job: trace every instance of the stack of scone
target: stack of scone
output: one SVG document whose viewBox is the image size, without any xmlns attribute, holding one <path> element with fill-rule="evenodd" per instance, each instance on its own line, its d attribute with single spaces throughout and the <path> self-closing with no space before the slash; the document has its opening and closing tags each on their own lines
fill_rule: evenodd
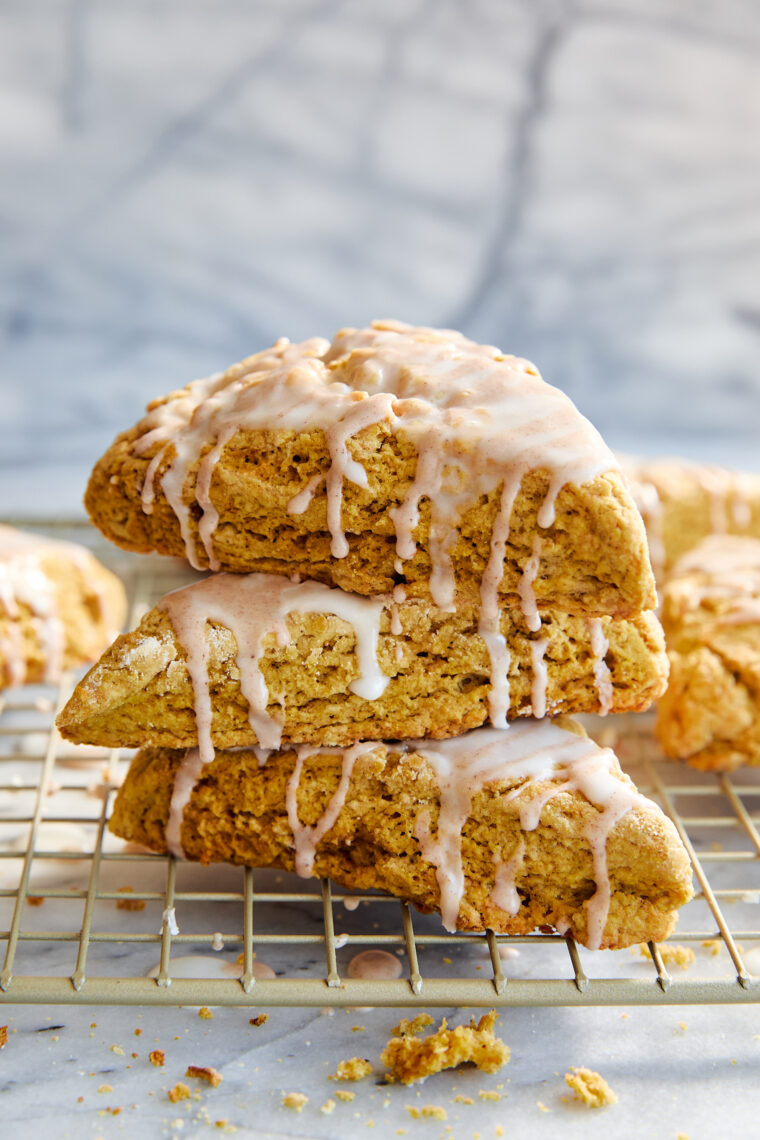
<svg viewBox="0 0 760 1140">
<path fill-rule="evenodd" d="M 118 438 L 93 471 L 85 503 L 103 534 L 127 549 L 182 555 L 212 576 L 165 597 L 134 632 L 118 639 L 78 687 L 58 722 L 71 741 L 140 748 L 118 797 L 110 826 L 120 836 L 188 859 L 279 867 L 332 878 L 351 889 L 382 888 L 442 916 L 447 928 L 523 933 L 547 923 L 594 948 L 665 938 L 691 892 L 688 859 L 669 820 L 636 790 L 609 749 L 599 748 L 560 713 L 641 710 L 664 691 L 667 666 L 643 524 L 610 451 L 565 395 L 544 383 L 530 364 L 452 333 L 378 321 L 369 328 L 294 344 L 281 339 L 272 348 L 150 405 L 143 421 Z"/>
</svg>

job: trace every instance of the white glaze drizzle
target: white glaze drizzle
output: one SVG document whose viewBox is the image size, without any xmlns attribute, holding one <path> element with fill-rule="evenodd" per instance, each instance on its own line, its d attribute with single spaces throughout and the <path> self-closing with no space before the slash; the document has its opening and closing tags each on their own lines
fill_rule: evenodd
<svg viewBox="0 0 760 1140">
<path fill-rule="evenodd" d="M 542 719 L 546 714 L 546 698 L 548 683 L 548 673 L 545 656 L 549 643 L 549 638 L 541 638 L 530 642 L 532 668 L 532 681 L 531 692 L 532 714 L 535 719 Z"/>
<path fill-rule="evenodd" d="M 601 618 L 589 618 L 588 625 L 595 681 L 599 703 L 599 715 L 604 716 L 608 715 L 613 705 L 613 689 L 611 672 L 604 658 L 609 650 L 609 642 L 605 635 Z"/>
<path fill-rule="evenodd" d="M 192 683 L 199 749 L 202 762 L 209 762 L 214 754 L 211 732 L 212 714 L 208 669 L 212 630 L 206 630 L 209 622 L 229 628 L 237 643 L 236 662 L 240 676 L 240 688 L 248 703 L 248 719 L 260 745 L 265 748 L 278 748 L 281 740 L 282 724 L 267 711 L 270 697 L 259 663 L 264 650 L 263 641 L 270 634 L 275 634 L 280 645 L 286 645 L 290 638 L 285 619 L 291 612 L 333 614 L 353 625 L 359 674 L 348 687 L 363 699 L 373 700 L 381 696 L 389 680 L 381 671 L 377 658 L 380 618 L 387 601 L 353 595 L 313 582 L 294 584 L 279 576 L 258 574 L 244 575 L 217 574 L 167 595 L 158 604 L 168 615 L 177 639 L 185 651 L 187 669 Z"/>
<path fill-rule="evenodd" d="M 284 340 L 224 373 L 195 383 L 150 407 L 132 449 L 140 456 L 152 451 L 142 491 L 143 510 L 153 510 L 155 477 L 164 464 L 161 486 L 179 522 L 188 559 L 199 569 L 202 563 L 192 531 L 190 508 L 194 499 L 202 507 L 199 537 L 209 567 L 219 568 L 212 538 L 218 519 L 209 494 L 218 456 L 238 430 L 323 430 L 330 454 L 330 465 L 324 477 L 332 556 L 345 557 L 349 548 L 342 526 L 341 509 L 344 480 L 368 490 L 367 471 L 348 453 L 348 441 L 365 428 L 379 423 L 415 446 L 418 460 L 413 484 L 391 516 L 395 526 L 398 561 L 414 557 L 421 499 L 430 502 L 431 593 L 436 604 L 447 610 L 453 606 L 455 584 L 450 555 L 462 510 L 505 483 L 519 483 L 526 471 L 542 468 L 549 470 L 549 486 L 538 515 L 539 527 L 552 525 L 557 495 L 566 483 L 581 484 L 618 465 L 598 434 L 562 392 L 544 383 L 530 363 L 473 342 L 450 330 L 434 330 L 385 321 L 360 330 L 342 330 L 330 344 L 317 338 L 294 346 Z M 294 514 L 306 508 L 317 487 L 314 475 L 290 501 Z M 197 463 L 195 486 L 188 482 Z"/>
<path fill-rule="evenodd" d="M 536 633 L 541 627 L 541 619 L 538 611 L 535 593 L 534 584 L 540 565 L 540 556 L 542 544 L 542 536 L 538 533 L 534 536 L 531 556 L 526 563 L 518 585 L 518 593 L 521 603 L 522 612 L 529 630 Z"/>
<path fill-rule="evenodd" d="M 295 849 L 295 872 L 303 877 L 311 877 L 317 847 L 321 840 L 334 825 L 344 806 L 355 762 L 360 756 L 368 754 L 377 748 L 376 742 L 362 742 L 345 749 L 338 750 L 315 746 L 300 746 L 295 749 L 296 760 L 293 772 L 288 781 L 286 793 L 286 808 L 289 822 L 293 835 L 293 845 Z M 341 775 L 338 786 L 318 822 L 312 826 L 301 824 L 298 817 L 297 797 L 304 760 L 315 754 L 333 754 L 337 752 L 342 758 Z"/>
<path fill-rule="evenodd" d="M 526 849 L 525 838 L 521 835 L 514 853 L 509 859 L 502 863 L 497 863 L 493 887 L 491 893 L 491 899 L 494 904 L 511 916 L 517 915 L 520 909 L 521 901 L 515 883 L 516 877 L 522 868 Z"/>
<path fill-rule="evenodd" d="M 352 979 L 377 980 L 388 980 L 400 977 L 402 972 L 402 964 L 398 958 L 386 951 L 379 949 L 370 949 L 359 953 L 350 959 L 348 966 L 348 977 Z"/>
<path fill-rule="evenodd" d="M 610 749 L 600 749 L 593 741 L 562 729 L 549 721 L 521 720 L 512 723 L 508 732 L 496 729 L 481 729 L 460 738 L 436 743 L 433 749 L 426 741 L 410 742 L 403 750 L 421 754 L 435 769 L 440 791 L 440 807 L 435 837 L 431 834 L 429 810 L 425 809 L 417 818 L 415 830 L 423 858 L 435 866 L 441 898 L 441 914 L 444 927 L 454 931 L 465 887 L 461 848 L 462 829 L 470 813 L 473 796 L 485 785 L 496 780 L 524 781 L 505 796 L 503 802 L 519 799 L 520 825 L 525 832 L 537 828 L 544 805 L 562 791 L 579 792 L 600 810 L 584 831 L 592 852 L 596 893 L 586 902 L 589 948 L 600 946 L 609 906 L 610 888 L 606 864 L 606 842 L 611 829 L 626 812 L 640 806 L 652 809 L 626 777 L 620 778 L 616 759 Z M 534 795 L 522 797 L 540 781 L 552 781 L 551 786 Z"/>
<path fill-rule="evenodd" d="M 520 477 L 504 483 L 497 513 L 492 530 L 490 556 L 480 583 L 480 610 L 478 631 L 485 644 L 489 654 L 491 688 L 489 694 L 489 709 L 491 725 L 498 728 L 506 729 L 510 698 L 509 674 L 510 656 L 505 637 L 500 628 L 500 611 L 498 591 L 503 574 L 504 562 L 513 506 L 522 478 Z"/>
</svg>

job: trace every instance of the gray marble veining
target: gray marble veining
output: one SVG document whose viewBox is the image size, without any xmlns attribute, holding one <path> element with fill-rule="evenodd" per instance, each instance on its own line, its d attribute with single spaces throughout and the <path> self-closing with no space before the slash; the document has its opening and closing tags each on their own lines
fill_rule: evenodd
<svg viewBox="0 0 760 1140">
<path fill-rule="evenodd" d="M 614 444 L 750 461 L 758 442 L 760 314 L 756 284 L 760 275 L 760 12 L 753 0 L 575 2 L 571 0 L 341 0 L 161 0 L 124 5 L 114 0 L 6 0 L 0 8 L 0 224 L 2 233 L 0 478 L 3 509 L 30 502 L 20 468 L 45 468 L 53 502 L 75 503 L 92 460 L 148 399 L 264 346 L 283 331 L 293 339 L 382 315 L 455 327 L 536 360 L 547 378 L 565 387 Z"/>
</svg>

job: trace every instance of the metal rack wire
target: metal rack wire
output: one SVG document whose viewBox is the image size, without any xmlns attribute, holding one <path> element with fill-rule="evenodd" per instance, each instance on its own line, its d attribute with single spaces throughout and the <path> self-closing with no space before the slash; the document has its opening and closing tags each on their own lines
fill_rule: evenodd
<svg viewBox="0 0 760 1140">
<path fill-rule="evenodd" d="M 753 976 L 753 959 L 760 957 L 760 802 L 760 779 L 754 773 L 714 776 L 656 760 L 648 718 L 619 718 L 619 753 L 643 792 L 658 800 L 673 820 L 692 859 L 697 897 L 682 912 L 677 942 L 697 949 L 696 962 L 686 971 L 667 969 L 667 947 L 648 944 L 646 959 L 623 952 L 591 953 L 555 933 L 520 936 L 446 934 L 435 917 L 414 916 L 407 903 L 372 892 L 359 895 L 335 892 L 328 881 L 310 883 L 289 876 L 237 868 L 215 869 L 211 890 L 203 887 L 210 870 L 130 848 L 107 834 L 110 806 L 128 757 L 118 752 L 87 755 L 85 766 L 54 731 L 54 714 L 70 691 L 70 677 L 54 692 L 42 689 L 15 689 L 0 695 L 0 1003 L 32 1003 L 275 1006 L 380 1006 L 639 1005 L 748 1002 L 760 1000 L 760 976 Z M 125 579 L 131 596 L 133 622 L 163 593 L 187 580 L 188 572 L 174 560 L 128 556 L 105 547 L 85 524 L 62 522 L 37 525 L 87 543 Z M 398 953 L 404 976 L 383 981 L 348 977 L 347 958 L 366 947 L 383 948 Z M 224 946 L 226 977 L 178 976 L 178 951 L 204 952 Z M 260 954 L 276 954 L 277 977 L 257 976 Z M 145 976 L 146 953 L 159 957 L 154 977 Z M 181 912 L 181 933 L 172 933 L 174 912 Z M 79 844 L 67 841 L 65 829 L 74 829 Z M 346 931 L 336 934 L 336 913 Z M 116 885 L 128 873 L 130 886 Z"/>
</svg>

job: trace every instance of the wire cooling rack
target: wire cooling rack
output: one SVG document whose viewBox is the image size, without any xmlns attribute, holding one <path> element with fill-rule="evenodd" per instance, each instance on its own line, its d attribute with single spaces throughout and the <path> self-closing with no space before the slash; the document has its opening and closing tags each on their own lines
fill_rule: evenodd
<svg viewBox="0 0 760 1140">
<path fill-rule="evenodd" d="M 278 1006 L 465 1006 L 737 1003 L 760 1000 L 760 773 L 714 776 L 657 760 L 649 717 L 619 717 L 590 726 L 616 738 L 618 754 L 643 791 L 657 800 L 673 820 L 692 859 L 696 898 L 682 910 L 674 947 L 666 943 L 616 952 L 591 952 L 552 932 L 517 937 L 444 933 L 436 916 L 417 915 L 402 901 L 374 892 L 347 895 L 329 885 L 269 871 L 188 864 L 131 847 L 109 835 L 106 822 L 130 754 L 69 747 L 58 737 L 52 721 L 74 682 L 67 677 L 56 691 L 44 687 L 9 690 L 0 697 L 0 1003 L 29 1003 Z M 150 556 L 130 556 L 106 547 L 85 523 L 36 523 L 40 530 L 84 542 L 121 575 L 130 592 L 132 624 L 163 593 L 193 577 L 182 563 Z M 370 947 L 396 955 L 400 976 L 369 980 L 350 976 L 353 955 Z M 692 959 L 686 970 L 667 963 Z"/>
</svg>

